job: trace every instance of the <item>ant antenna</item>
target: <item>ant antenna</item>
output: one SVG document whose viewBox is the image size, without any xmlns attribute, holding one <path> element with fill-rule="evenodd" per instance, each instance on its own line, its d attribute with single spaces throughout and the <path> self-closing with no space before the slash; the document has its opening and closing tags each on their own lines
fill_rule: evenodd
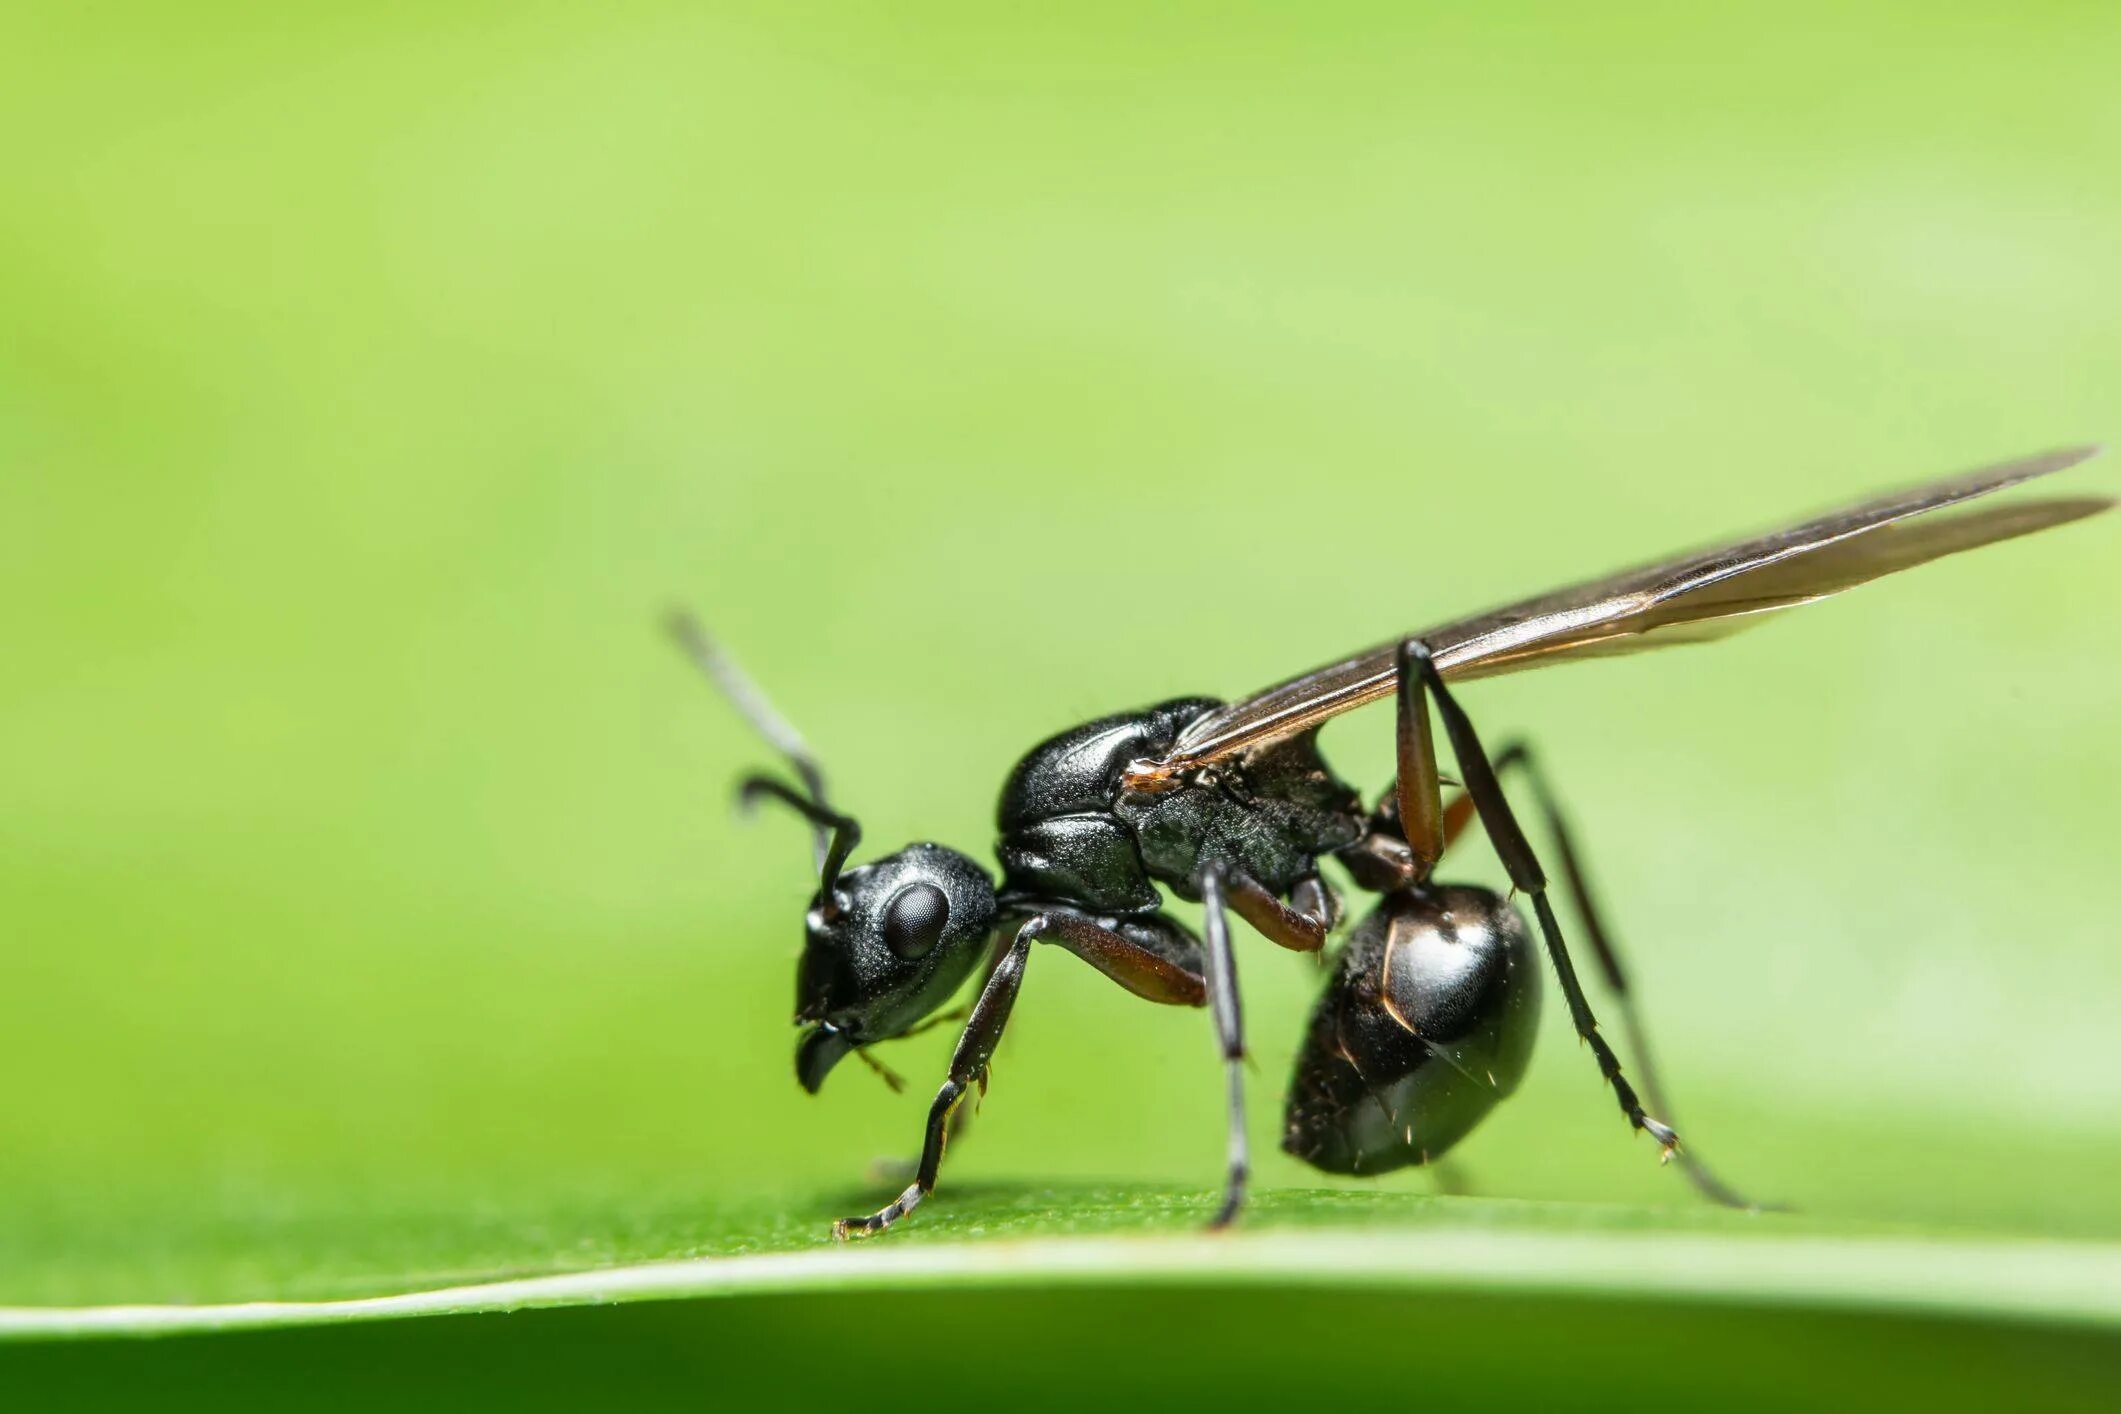
<svg viewBox="0 0 2121 1414">
<path fill-rule="evenodd" d="M 680 648 L 769 745 L 787 759 L 806 791 L 807 798 L 766 777 L 747 777 L 739 787 L 739 801 L 748 806 L 762 793 L 781 800 L 809 819 L 812 825 L 814 862 L 820 873 L 826 913 L 835 912 L 834 887 L 841 866 L 861 836 L 855 820 L 834 811 L 829 804 L 823 773 L 800 734 L 783 718 L 763 693 L 688 611 L 674 607 L 665 617 L 665 629 Z"/>
<path fill-rule="evenodd" d="M 777 799 L 809 820 L 820 838 L 828 841 L 820 865 L 821 912 L 829 919 L 838 916 L 839 910 L 836 889 L 838 875 L 846 860 L 861 838 L 860 827 L 854 819 L 834 813 L 797 793 L 780 780 L 765 775 L 750 775 L 739 783 L 738 799 L 741 806 L 748 810 L 761 795 Z"/>
</svg>

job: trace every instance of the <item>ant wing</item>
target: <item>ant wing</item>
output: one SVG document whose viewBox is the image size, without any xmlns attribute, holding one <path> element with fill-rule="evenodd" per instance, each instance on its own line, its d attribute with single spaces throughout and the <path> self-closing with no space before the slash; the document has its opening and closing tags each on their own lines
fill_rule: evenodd
<svg viewBox="0 0 2121 1414">
<path fill-rule="evenodd" d="M 2083 462 L 2100 450 L 2089 446 L 2056 451 L 1918 486 L 1756 537 L 1672 558 L 1444 624 L 1418 634 L 1446 679 L 1461 680 L 1584 658 L 1611 656 L 1721 638 L 1791 608 L 1929 560 L 2084 517 L 2115 504 L 2107 497 L 2037 500 L 1930 518 L 1932 512 Z M 1170 772 L 1186 772 L 1242 750 L 1314 728 L 1335 715 L 1394 694 L 1397 640 L 1304 674 L 1208 714 L 1188 726 L 1158 766 Z"/>
</svg>

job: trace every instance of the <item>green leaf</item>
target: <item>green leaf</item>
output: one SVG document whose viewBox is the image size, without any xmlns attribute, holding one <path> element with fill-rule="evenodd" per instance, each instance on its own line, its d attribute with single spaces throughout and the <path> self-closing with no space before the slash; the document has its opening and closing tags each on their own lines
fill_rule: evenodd
<svg viewBox="0 0 2121 1414">
<path fill-rule="evenodd" d="M 1779 1214 L 1671 1213 L 1608 1207 L 1461 1199 L 1398 1201 L 1342 1192 L 1281 1191 L 1261 1196 L 1241 1233 L 1190 1232 L 1215 1195 L 1155 1188 L 978 1195 L 929 1210 L 920 1230 L 847 1245 L 789 1239 L 816 1223 L 796 1214 L 750 1217 L 723 1207 L 679 1257 L 333 1298 L 311 1277 L 306 1298 L 199 1304 L 0 1308 L 0 1335 L 147 1335 L 674 1298 L 830 1291 L 1153 1286 L 1570 1293 L 2121 1323 L 2121 1244 L 1934 1235 L 1807 1222 Z M 347 1293 L 372 1284 L 341 1273 L 335 1284 Z M 274 1248 L 243 1254 L 248 1261 L 272 1263 Z"/>
</svg>

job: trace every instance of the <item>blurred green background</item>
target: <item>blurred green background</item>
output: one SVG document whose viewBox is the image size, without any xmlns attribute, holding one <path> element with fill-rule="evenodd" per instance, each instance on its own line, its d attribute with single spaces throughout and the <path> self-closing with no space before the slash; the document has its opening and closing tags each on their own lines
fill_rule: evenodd
<svg viewBox="0 0 2121 1414">
<path fill-rule="evenodd" d="M 888 1051 L 914 1085 L 898 1098 L 851 1066 L 814 1100 L 793 1086 L 787 1017 L 808 869 L 793 822 L 734 820 L 726 789 L 761 751 L 653 632 L 664 604 L 695 605 L 812 739 L 878 849 L 925 836 L 984 851 L 996 785 L 1022 748 L 1079 719 L 1189 691 L 1229 695 L 1435 618 L 1909 480 L 2121 429 L 2121 12 L 2089 5 L 1639 7 L 615 5 L 15 6 L 0 23 L 0 1029 L 0 1303 L 323 1295 L 696 1250 L 740 1212 L 775 1210 L 812 1242 L 878 1156 L 911 1152 L 946 1034 Z M 1720 647 L 1478 684 L 1466 698 L 1490 737 L 1534 732 L 1573 804 L 1638 972 L 1689 1137 L 1741 1182 L 1825 1220 L 2121 1238 L 2121 1045 L 2110 810 L 2121 782 L 2114 528 L 2099 522 L 1929 568 Z M 1102 1179 L 1208 1189 L 1220 1153 L 1217 1067 L 1202 1016 L 1144 1007 L 1057 954 L 1036 962 L 980 1122 L 946 1173 L 969 1194 Z M 1685 1186 L 1627 1136 L 1555 1008 L 1527 1089 L 1460 1151 L 1479 1194 L 1689 1209 Z M 1240 955 L 1259 1067 L 1252 1105 L 1267 1189 L 1321 1182 L 1272 1150 L 1282 1082 L 1316 976 L 1255 939 Z M 1327 749 L 1366 788 L 1389 774 L 1388 712 L 1335 725 Z M 1411 1206 L 1434 1185 L 1413 1174 L 1383 1186 Z M 2099 463 L 2062 489 L 2115 489 Z"/>
</svg>

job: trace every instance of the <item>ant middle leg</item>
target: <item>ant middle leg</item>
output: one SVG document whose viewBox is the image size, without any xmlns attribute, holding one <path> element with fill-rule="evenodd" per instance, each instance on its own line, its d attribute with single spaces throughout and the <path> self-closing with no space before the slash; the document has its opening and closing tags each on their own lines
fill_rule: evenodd
<svg viewBox="0 0 2121 1414">
<path fill-rule="evenodd" d="M 1203 864 L 1195 880 L 1203 905 L 1207 997 L 1226 1074 L 1228 1142 L 1224 1196 L 1208 1227 L 1227 1228 L 1242 1209 L 1249 1179 L 1249 1154 L 1244 1087 L 1246 1057 L 1241 1004 L 1226 911 L 1235 911 L 1268 939 L 1296 951 L 1320 953 L 1327 934 L 1339 918 L 1339 899 L 1316 874 L 1297 881 L 1287 905 L 1243 871 L 1219 862 Z"/>
<path fill-rule="evenodd" d="M 1224 1196 L 1209 1228 L 1222 1229 L 1233 1221 L 1243 1205 L 1249 1173 L 1244 1084 L 1245 1051 L 1240 1000 L 1236 982 L 1234 958 L 1225 911 L 1225 867 L 1218 862 L 1203 866 L 1197 881 L 1203 904 L 1208 991 L 1219 1051 L 1225 1063 L 1228 1092 L 1228 1153 Z"/>
<path fill-rule="evenodd" d="M 1319 953 L 1340 915 L 1340 901 L 1332 889 L 1315 874 L 1296 881 L 1287 904 L 1242 870 L 1229 869 L 1223 875 L 1228 905 L 1268 940 L 1293 951 Z"/>
</svg>

